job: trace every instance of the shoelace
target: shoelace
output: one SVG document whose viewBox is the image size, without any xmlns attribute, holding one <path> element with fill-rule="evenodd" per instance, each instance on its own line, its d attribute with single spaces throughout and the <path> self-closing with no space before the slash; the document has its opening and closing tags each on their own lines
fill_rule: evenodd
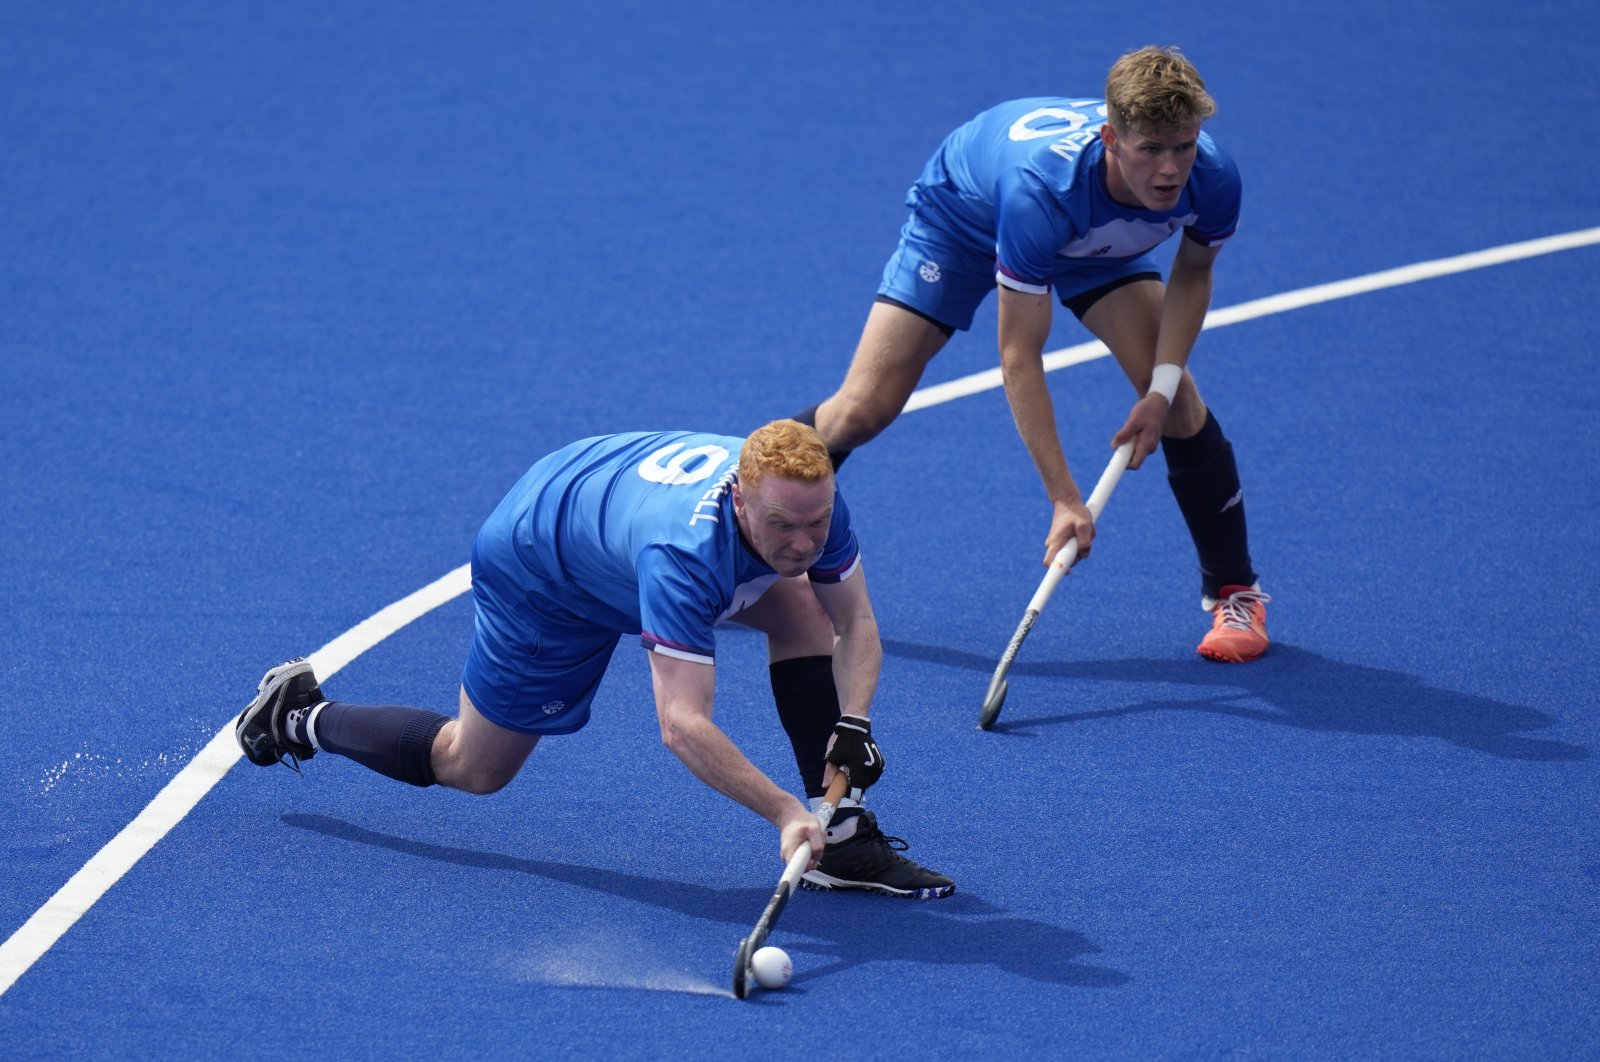
<svg viewBox="0 0 1600 1062">
<path fill-rule="evenodd" d="M 863 838 L 863 842 L 870 843 L 876 841 L 881 842 L 892 851 L 901 852 L 908 850 L 909 844 L 903 838 L 887 836 L 874 824 L 870 831 Z"/>
<path fill-rule="evenodd" d="M 303 761 L 294 753 L 292 749 L 286 749 L 279 755 L 279 763 L 283 764 L 289 767 L 296 773 L 303 777 L 303 771 L 301 765 Z"/>
<path fill-rule="evenodd" d="M 1254 590 L 1243 590 L 1219 601 L 1222 618 L 1222 625 L 1229 628 L 1241 630 L 1250 630 L 1254 616 L 1253 607 L 1257 603 L 1264 604 L 1271 601 L 1270 595 Z"/>
</svg>

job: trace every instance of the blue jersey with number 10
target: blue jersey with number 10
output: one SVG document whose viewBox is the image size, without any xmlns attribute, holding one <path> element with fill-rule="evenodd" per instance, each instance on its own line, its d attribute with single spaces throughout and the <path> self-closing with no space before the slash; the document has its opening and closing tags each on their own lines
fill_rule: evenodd
<svg viewBox="0 0 1600 1062">
<path fill-rule="evenodd" d="M 781 577 L 752 551 L 739 532 L 731 496 L 742 438 L 691 432 L 652 432 L 602 436 L 575 442 L 536 463 L 491 515 L 479 536 L 479 553 L 493 556 L 500 575 L 525 584 L 531 592 L 588 624 L 620 632 L 640 632 L 646 649 L 710 663 L 714 656 L 713 626 L 752 604 Z M 821 557 L 809 573 L 813 582 L 838 582 L 853 573 L 860 557 L 847 508 L 836 487 L 830 530 Z"/>
<path fill-rule="evenodd" d="M 951 133 L 927 164 L 908 194 L 907 206 L 975 252 L 995 255 L 999 282 L 1026 291 L 1044 292 L 1055 274 L 1081 268 L 1087 261 L 1130 259 L 1146 253 L 1181 229 L 1201 244 L 1216 245 L 1232 235 L 1238 223 L 1242 187 L 1235 163 L 1204 133 L 1199 133 L 1195 163 L 1178 204 L 1169 211 L 1154 211 L 1113 201 L 1106 188 L 1101 128 L 1106 122 L 1106 105 L 1097 98 L 1034 97 L 1009 101 L 985 111 Z"/>
</svg>

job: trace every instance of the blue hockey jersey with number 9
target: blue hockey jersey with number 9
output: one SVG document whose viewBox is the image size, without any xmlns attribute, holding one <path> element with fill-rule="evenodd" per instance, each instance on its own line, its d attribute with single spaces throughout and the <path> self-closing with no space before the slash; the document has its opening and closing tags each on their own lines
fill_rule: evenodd
<svg viewBox="0 0 1600 1062">
<path fill-rule="evenodd" d="M 617 434 L 580 440 L 542 459 L 530 469 L 485 522 L 477 543 L 479 557 L 578 620 L 621 633 L 640 632 L 643 644 L 653 651 L 708 662 L 714 657 L 714 625 L 755 602 L 780 576 L 756 555 L 739 533 L 731 496 L 742 438 L 680 431 Z M 808 575 L 815 582 L 838 582 L 854 571 L 860 556 L 846 506 L 836 487 L 829 533 L 822 554 Z"/>
</svg>

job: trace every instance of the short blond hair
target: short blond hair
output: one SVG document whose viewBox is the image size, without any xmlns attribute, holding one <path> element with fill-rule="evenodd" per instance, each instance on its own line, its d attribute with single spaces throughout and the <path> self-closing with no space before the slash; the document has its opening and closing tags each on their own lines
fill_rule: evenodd
<svg viewBox="0 0 1600 1062">
<path fill-rule="evenodd" d="M 810 484 L 821 482 L 833 474 L 833 469 L 827 448 L 819 434 L 811 427 L 792 419 L 781 419 L 766 424 L 751 434 L 741 448 L 738 464 L 740 482 L 747 487 L 756 488 L 765 476 L 770 475 Z"/>
<path fill-rule="evenodd" d="M 1217 112 L 1216 102 L 1206 91 L 1205 83 L 1196 69 L 1176 47 L 1148 46 L 1125 54 L 1112 66 L 1106 81 L 1106 99 L 1110 124 L 1120 133 L 1136 132 L 1145 135 L 1158 136 L 1208 119 Z"/>
</svg>

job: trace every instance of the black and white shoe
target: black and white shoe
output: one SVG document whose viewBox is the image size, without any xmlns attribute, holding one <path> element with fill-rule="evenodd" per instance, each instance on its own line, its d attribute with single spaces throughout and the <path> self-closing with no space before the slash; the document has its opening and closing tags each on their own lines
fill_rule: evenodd
<svg viewBox="0 0 1600 1062">
<path fill-rule="evenodd" d="M 918 899 L 942 898 L 952 894 L 956 886 L 951 878 L 928 869 L 900 854 L 910 846 L 903 839 L 885 836 L 878 827 L 875 815 L 870 811 L 862 811 L 854 820 L 854 830 L 847 837 L 827 842 L 819 867 L 806 873 L 801 880 L 802 887 L 815 890 L 855 889 L 896 897 Z"/>
<path fill-rule="evenodd" d="M 236 740 L 246 757 L 257 766 L 270 766 L 283 762 L 298 772 L 300 763 L 316 754 L 314 747 L 290 740 L 285 731 L 285 719 L 291 711 L 308 709 L 325 700 L 309 661 L 295 659 L 270 669 L 259 682 L 257 696 L 238 718 L 235 729 Z"/>
</svg>

